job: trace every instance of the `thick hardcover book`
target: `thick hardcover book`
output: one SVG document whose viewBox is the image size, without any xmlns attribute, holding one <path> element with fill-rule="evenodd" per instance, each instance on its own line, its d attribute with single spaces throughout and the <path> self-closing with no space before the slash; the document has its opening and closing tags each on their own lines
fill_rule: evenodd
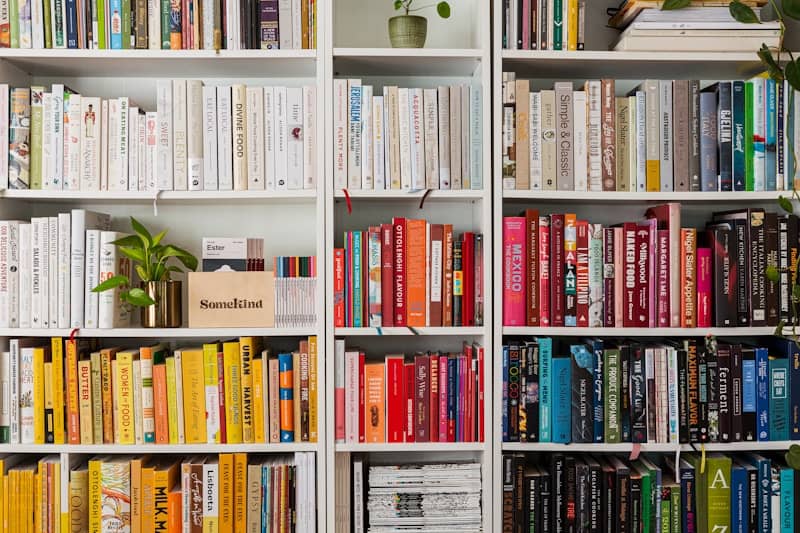
<svg viewBox="0 0 800 533">
<path fill-rule="evenodd" d="M 673 176 L 673 146 L 674 142 L 673 135 L 673 105 L 672 82 L 669 80 L 659 80 L 659 99 L 660 103 L 659 116 L 660 136 L 661 136 L 659 149 L 660 157 L 660 181 L 661 191 L 670 191 L 674 190 Z"/>
<path fill-rule="evenodd" d="M 681 327 L 695 327 L 696 321 L 696 274 L 697 270 L 696 257 L 696 230 L 689 228 L 681 230 L 681 276 L 680 280 L 681 284 Z"/>
<path fill-rule="evenodd" d="M 688 122 L 689 128 L 689 169 L 690 191 L 702 191 L 700 178 L 701 166 L 701 156 L 700 139 L 701 135 L 700 114 L 700 89 L 698 80 L 689 80 L 689 118 Z"/>
<path fill-rule="evenodd" d="M 550 216 L 550 281 L 550 314 L 552 327 L 561 327 L 565 326 L 565 289 L 563 281 L 565 278 L 565 245 L 564 220 L 565 218 L 563 214 L 554 214 Z"/>
<path fill-rule="evenodd" d="M 620 438 L 622 442 L 630 442 L 631 438 L 631 420 L 630 413 L 631 409 L 630 398 L 630 368 L 631 354 L 630 345 L 624 343 L 620 348 L 620 396 L 619 400 L 620 408 L 620 428 L 621 436 Z"/>
<path fill-rule="evenodd" d="M 568 454 L 565 458 L 564 471 L 565 469 L 565 482 L 563 507 L 564 523 L 564 530 L 568 533 L 574 533 L 578 530 L 576 528 L 578 515 L 577 498 L 578 489 L 577 486 L 577 476 L 576 465 L 579 460 Z"/>
<path fill-rule="evenodd" d="M 615 283 L 616 275 L 614 267 L 615 247 L 619 244 L 615 243 L 614 234 L 615 236 L 614 228 L 603 228 L 603 300 L 604 304 L 603 309 L 603 327 L 615 327 L 615 303 L 614 299 L 615 293 Z"/>
<path fill-rule="evenodd" d="M 577 298 L 577 283 L 576 279 L 577 259 L 577 251 L 576 218 L 575 214 L 568 213 L 564 215 L 564 279 L 564 326 L 576 326 Z"/>
<path fill-rule="evenodd" d="M 647 389 L 645 371 L 645 355 L 644 346 L 637 344 L 630 346 L 630 400 L 631 440 L 635 443 L 647 443 Z"/>
<path fill-rule="evenodd" d="M 506 388 L 507 392 L 507 412 L 504 414 L 507 420 L 508 438 L 508 442 L 518 442 L 520 439 L 520 429 L 519 425 L 520 417 L 520 399 L 521 393 L 520 386 L 521 382 L 520 369 L 520 346 L 517 344 L 512 344 L 508 346 L 508 372 Z"/>
<path fill-rule="evenodd" d="M 789 440 L 791 432 L 789 427 L 790 417 L 789 401 L 790 386 L 789 382 L 790 362 L 788 358 L 783 357 L 768 360 L 769 374 L 769 438 L 773 441 L 784 441 Z"/>
<path fill-rule="evenodd" d="M 539 266 L 539 249 L 538 245 L 539 231 L 539 215 L 537 210 L 533 209 L 529 209 L 525 211 L 525 258 L 527 266 L 525 270 L 525 287 L 526 299 L 525 316 L 527 326 L 535 327 L 539 325 L 539 295 L 538 291 L 539 275 L 540 271 Z"/>
<path fill-rule="evenodd" d="M 615 110 L 615 84 L 613 79 L 603 79 L 601 82 L 601 125 L 602 175 L 603 191 L 612 191 L 616 190 L 616 155 Z"/>
<path fill-rule="evenodd" d="M 554 454 L 551 459 L 551 466 L 550 470 L 551 476 L 551 502 L 552 524 L 552 531 L 562 533 L 567 531 L 566 525 L 565 506 L 566 493 L 565 486 L 566 477 L 565 466 L 565 457 L 561 454 Z"/>
<path fill-rule="evenodd" d="M 620 399 L 620 385 L 621 379 L 620 372 L 621 368 L 620 361 L 620 350 L 615 348 L 610 348 L 605 350 L 603 367 L 604 375 L 604 394 L 605 400 L 604 405 L 605 421 L 604 419 L 605 433 L 605 442 L 612 443 L 616 443 L 621 442 L 620 411 L 621 402 Z"/>
<path fill-rule="evenodd" d="M 689 435 L 689 442 L 693 443 L 700 442 L 700 404 L 699 359 L 697 346 L 695 340 L 685 340 L 684 347 L 686 352 L 687 374 L 687 420 Z"/>
<path fill-rule="evenodd" d="M 589 225 L 587 221 L 579 219 L 576 223 L 576 321 L 577 327 L 589 327 L 589 308 L 590 304 L 589 283 Z"/>
<path fill-rule="evenodd" d="M 522 326 L 526 324 L 526 293 L 524 281 L 523 262 L 527 255 L 526 248 L 526 217 L 504 217 L 503 222 L 503 324 L 507 326 Z"/>
<path fill-rule="evenodd" d="M 766 441 L 771 440 L 770 437 L 769 403 L 771 390 L 770 383 L 770 374 L 768 354 L 767 349 L 759 347 L 755 349 L 755 395 L 756 419 L 757 441 Z"/>
<path fill-rule="evenodd" d="M 655 287 L 655 280 L 651 270 L 651 250 L 655 251 L 651 243 L 651 234 L 655 227 L 649 219 L 647 224 L 636 225 L 636 270 L 635 275 L 636 283 L 634 299 L 634 327 L 651 327 L 655 325 L 650 319 L 651 306 L 656 306 L 656 301 L 650 294 L 650 289 Z"/>
<path fill-rule="evenodd" d="M 776 190 L 776 178 L 777 164 L 776 160 L 777 152 L 776 146 L 777 126 L 777 93 L 775 80 L 771 79 L 765 80 L 764 109 L 764 146 L 765 156 L 764 160 L 765 172 L 765 186 L 764 190 L 772 191 Z"/>
<path fill-rule="evenodd" d="M 571 430 L 571 362 L 569 357 L 552 357 L 552 411 L 553 415 L 552 426 L 552 442 L 566 443 L 570 442 Z"/>
<path fill-rule="evenodd" d="M 594 353 L 583 344 L 571 345 L 571 371 L 572 375 L 571 382 L 571 415 L 572 421 L 571 442 L 584 443 L 593 442 L 593 397 L 592 390 L 594 386 L 593 372 L 595 367 L 594 360 Z"/>
<path fill-rule="evenodd" d="M 556 82 L 554 85 L 556 101 L 556 110 L 557 118 L 556 122 L 557 170 L 556 185 L 558 190 L 571 191 L 575 190 L 575 181 L 573 161 L 574 140 L 573 133 L 573 87 L 572 82 Z M 522 188 L 517 180 L 517 188 Z M 518 157 L 517 169 L 520 169 Z M 525 126 L 518 123 L 518 128 Z M 522 152 L 523 157 L 526 152 Z"/>
<path fill-rule="evenodd" d="M 789 313 L 790 303 L 790 283 L 792 275 L 789 269 L 790 265 L 789 260 L 789 216 L 778 216 L 778 254 L 777 258 L 778 262 L 777 266 L 779 274 L 778 289 L 778 319 L 788 323 L 790 319 Z"/>
<path fill-rule="evenodd" d="M 756 400 L 757 394 L 756 376 L 757 372 L 756 367 L 755 348 L 744 346 L 741 348 L 742 362 L 742 440 L 747 441 L 753 441 L 757 440 Z"/>
<path fill-rule="evenodd" d="M 718 191 L 717 183 L 718 179 L 717 130 L 717 93 L 704 91 L 700 95 L 700 146 L 701 164 L 700 173 L 702 191 Z"/>
<path fill-rule="evenodd" d="M 707 241 L 713 253 L 713 271 L 712 275 L 713 291 L 713 301 L 714 325 L 718 327 L 729 327 L 737 325 L 737 295 L 738 265 L 736 261 L 738 250 L 734 230 L 730 224 L 714 224 L 709 226 L 706 235 Z"/>
<path fill-rule="evenodd" d="M 729 191 L 733 190 L 733 174 L 732 170 L 733 162 L 733 153 L 732 130 L 733 126 L 732 115 L 732 82 L 724 81 L 716 84 L 717 100 L 717 115 L 718 155 L 719 190 L 724 191 Z"/>
<path fill-rule="evenodd" d="M 685 80 L 676 80 L 672 82 L 673 98 L 673 107 L 672 134 L 674 151 L 673 160 L 673 168 L 674 190 L 679 191 L 690 191 L 689 174 L 689 107 L 689 82 Z"/>
<path fill-rule="evenodd" d="M 539 216 L 539 222 L 538 243 L 539 273 L 538 283 L 539 309 L 539 322 L 542 327 L 550 325 L 551 315 L 550 300 L 551 298 L 550 275 L 551 266 L 550 261 L 550 217 L 546 216 Z"/>
<path fill-rule="evenodd" d="M 778 219 L 777 214 L 773 212 L 764 213 L 764 234 L 765 238 L 764 243 L 766 262 L 768 266 L 779 267 Z M 766 325 L 771 326 L 777 326 L 779 319 L 779 299 L 780 283 L 767 279 L 765 280 L 766 300 Z M 763 274 L 766 276 L 766 269 Z"/>
<path fill-rule="evenodd" d="M 406 219 L 395 217 L 392 223 L 393 227 L 394 251 L 393 249 L 394 265 L 393 285 L 394 289 L 394 319 L 393 321 L 395 326 L 402 327 L 406 325 L 406 273 L 405 269 L 406 251 Z"/>
<path fill-rule="evenodd" d="M 593 432 L 594 442 L 603 442 L 605 430 L 604 427 L 604 408 L 603 371 L 604 357 L 603 340 L 599 339 L 594 339 L 591 343 L 591 347 L 593 354 L 593 380 L 592 403 Z"/>
<path fill-rule="evenodd" d="M 539 438 L 540 402 L 540 355 L 538 343 L 533 342 L 529 342 L 525 344 L 523 353 L 525 372 L 524 378 L 525 384 L 524 396 L 525 400 L 524 409 L 527 424 L 527 432 L 524 439 L 528 442 L 537 442 Z"/>
<path fill-rule="evenodd" d="M 731 372 L 731 346 L 726 344 L 719 344 L 717 351 L 717 386 L 719 438 L 719 442 L 731 442 L 731 414 L 732 396 L 731 391 L 732 387 Z"/>
<path fill-rule="evenodd" d="M 415 387 L 414 391 L 415 403 L 415 442 L 427 442 L 431 439 L 429 433 L 430 423 L 429 419 L 430 413 L 429 388 L 430 386 L 430 356 L 424 355 L 415 355 L 414 359 L 415 369 Z"/>
</svg>

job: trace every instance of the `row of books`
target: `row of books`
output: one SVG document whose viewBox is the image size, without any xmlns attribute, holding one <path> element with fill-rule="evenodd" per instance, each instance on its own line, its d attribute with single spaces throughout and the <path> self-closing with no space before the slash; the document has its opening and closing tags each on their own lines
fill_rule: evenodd
<svg viewBox="0 0 800 533">
<path fill-rule="evenodd" d="M 316 256 L 280 256 L 274 258 L 273 269 L 275 276 L 275 328 L 312 328 L 317 326 L 317 279 Z"/>
<path fill-rule="evenodd" d="M 765 346 L 692 339 L 651 343 L 594 339 L 560 342 L 543 337 L 530 340 L 512 341 L 503 346 L 502 411 L 503 440 L 507 442 L 614 443 L 685 443 L 800 440 L 800 351 L 791 340 L 774 338 Z"/>
<path fill-rule="evenodd" d="M 19 454 L 0 457 L 0 522 L 4 531 L 56 531 L 69 516 L 70 502 L 61 500 L 62 489 L 60 456 L 50 455 L 39 458 L 35 458 Z"/>
<path fill-rule="evenodd" d="M 367 358 L 363 350 L 346 347 L 344 339 L 337 339 L 335 346 L 335 440 L 342 443 L 423 442 L 484 442 L 484 350 L 482 346 L 465 342 L 460 353 L 435 352 L 387 355 L 378 362 Z"/>
<path fill-rule="evenodd" d="M 299 342 L 297 350 L 274 355 L 267 349 L 261 350 L 261 339 L 252 337 L 171 350 L 164 343 L 127 349 L 117 347 L 101 348 L 94 341 L 54 338 L 48 343 L 40 339 L 10 339 L 9 352 L 3 352 L 0 361 L 0 381 L 3 385 L 0 400 L 0 442 L 29 444 L 165 444 L 317 442 L 318 357 L 316 336 Z"/>
<path fill-rule="evenodd" d="M 0 129 L 0 144 L 9 146 L 9 151 L 0 151 L 0 187 L 13 189 L 141 191 L 174 190 L 259 190 L 314 189 L 316 185 L 316 87 L 269 87 L 234 85 L 205 86 L 201 80 L 158 80 L 156 109 L 148 112 L 127 97 L 105 99 L 80 95 L 62 84 L 53 84 L 49 92 L 42 86 L 10 88 L 0 84 L 0 106 L 9 127 Z"/>
<path fill-rule="evenodd" d="M 800 475 L 789 467 L 780 455 L 741 454 L 733 455 L 692 453 L 681 456 L 677 464 L 665 457 L 644 456 L 634 460 L 625 460 L 612 455 L 585 456 L 556 454 L 549 456 L 526 457 L 522 454 L 504 453 L 502 459 L 503 533 L 527 532 L 542 533 L 554 531 L 658 531 L 664 533 L 738 531 L 772 532 L 777 531 L 796 532 Z"/>
<path fill-rule="evenodd" d="M 456 85 L 428 89 L 385 86 L 381 95 L 372 85 L 363 85 L 360 79 L 335 79 L 334 84 L 334 161 L 333 176 L 335 189 L 399 190 L 450 189 L 483 189 L 481 90 L 480 86 Z"/>
<path fill-rule="evenodd" d="M 529 80 L 517 80 L 514 73 L 506 72 L 503 79 L 503 189 L 654 192 L 661 191 L 761 191 L 792 190 L 796 174 L 793 153 L 800 148 L 798 99 L 788 84 L 759 76 L 746 81 L 722 81 L 703 88 L 697 80 L 646 80 L 623 96 L 617 96 L 615 80 L 587 80 L 582 90 L 575 91 L 572 82 L 556 82 L 552 90 L 531 91 Z"/>
<path fill-rule="evenodd" d="M 526 210 L 521 217 L 504 217 L 503 225 L 503 322 L 505 326 L 652 327 L 686 327 L 777 326 L 780 320 L 792 322 L 791 301 L 798 237 L 796 216 L 767 213 L 762 209 L 747 209 L 714 213 L 704 229 L 681 228 L 680 204 L 672 203 L 648 208 L 643 221 L 606 226 L 585 221 L 570 213 L 540 216 L 537 210 Z M 777 280 L 767 278 L 768 267 L 774 267 L 779 275 Z"/>
<path fill-rule="evenodd" d="M 344 232 L 344 248 L 334 248 L 334 327 L 420 327 L 483 326 L 484 308 L 484 293 L 483 234 L 466 231 L 456 238 L 451 224 L 431 224 L 425 220 L 394 217 L 391 224 L 370 227 L 367 231 Z"/>
<path fill-rule="evenodd" d="M 502 28 L 503 48 L 508 49 L 535 50 L 584 50 L 586 41 L 585 32 L 587 0 L 505 0 L 502 4 Z"/>
<path fill-rule="evenodd" d="M 3 16 L 0 20 L 0 48 L 135 49 L 279 49 L 301 49 L 316 48 L 316 0 L 268 0 L 264 6 L 249 0 L 152 0 L 133 2 L 118 0 L 107 2 L 92 0 L 72 0 L 61 2 L 53 0 L 20 0 L 16 3 L 5 0 L 2 6 Z"/>
</svg>

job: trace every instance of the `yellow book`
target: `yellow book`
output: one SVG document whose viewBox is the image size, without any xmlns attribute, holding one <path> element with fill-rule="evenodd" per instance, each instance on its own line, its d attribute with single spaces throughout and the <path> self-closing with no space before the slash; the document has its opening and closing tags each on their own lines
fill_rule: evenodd
<svg viewBox="0 0 800 533">
<path fill-rule="evenodd" d="M 82 360 L 77 363 L 78 375 L 79 420 L 80 436 L 80 444 L 93 444 L 93 419 L 92 400 L 91 377 L 91 362 L 88 360 Z"/>
<path fill-rule="evenodd" d="M 102 480 L 101 471 L 102 458 L 93 458 L 88 462 L 89 480 L 89 526 L 88 533 L 101 533 L 101 508 L 102 510 L 101 491 Z"/>
<path fill-rule="evenodd" d="M 226 436 L 228 444 L 242 444 L 243 430 L 241 412 L 241 383 L 240 350 L 238 342 L 227 342 L 223 344 L 224 364 L 224 378 L 225 400 L 226 424 Z"/>
<path fill-rule="evenodd" d="M 17 497 L 16 474 L 12 471 L 6 475 L 7 494 L 9 495 L 9 499 L 6 510 L 7 522 L 5 531 L 18 531 L 16 522 L 17 510 L 16 503 Z"/>
<path fill-rule="evenodd" d="M 145 458 L 140 457 L 131 459 L 130 464 L 130 480 L 131 484 L 130 488 L 131 508 L 131 533 L 142 533 L 142 468 Z"/>
<path fill-rule="evenodd" d="M 54 437 L 54 425 L 55 423 L 53 413 L 53 371 L 51 362 L 45 362 L 43 374 L 44 380 L 44 425 L 45 443 L 52 444 Z"/>
<path fill-rule="evenodd" d="M 174 356 L 170 356 L 166 358 L 167 399 L 168 409 L 169 444 L 176 444 L 179 442 L 178 431 L 177 397 L 176 382 L 176 373 Z"/>
<path fill-rule="evenodd" d="M 89 490 L 88 471 L 87 467 L 83 467 L 70 471 L 69 498 L 69 522 L 70 526 L 68 531 L 73 532 L 82 532 L 88 530 L 88 494 Z"/>
<path fill-rule="evenodd" d="M 578 34 L 578 0 L 567 0 L 568 4 L 567 35 L 567 50 L 577 50 Z"/>
<path fill-rule="evenodd" d="M 35 486 L 34 495 L 34 511 L 33 516 L 35 532 L 44 531 L 48 529 L 49 525 L 45 514 L 42 513 L 42 509 L 47 505 L 46 499 L 47 483 L 47 464 L 42 460 L 39 461 L 38 471 L 34 476 L 34 482 Z M 43 499 L 43 489 L 45 493 L 45 497 Z"/>
<path fill-rule="evenodd" d="M 234 453 L 234 531 L 238 533 L 246 531 L 246 515 L 247 493 L 247 454 L 243 453 Z"/>
<path fill-rule="evenodd" d="M 65 432 L 65 395 L 63 338 L 54 336 L 51 340 L 51 356 L 53 374 L 52 383 L 54 396 L 53 397 L 54 437 L 55 444 L 62 444 L 66 443 Z"/>
<path fill-rule="evenodd" d="M 148 462 L 144 462 L 141 471 L 141 492 L 142 496 L 141 517 L 141 529 L 142 533 L 146 533 L 152 531 L 152 527 L 154 519 L 154 488 L 155 466 Z"/>
<path fill-rule="evenodd" d="M 2 523 L 3 531 L 11 531 L 10 527 L 9 512 L 9 503 L 10 497 L 8 479 L 8 475 L 3 474 L 2 479 L 3 496 L 2 505 Z"/>
<path fill-rule="evenodd" d="M 254 439 L 256 443 L 265 443 L 264 403 L 263 360 L 260 354 L 254 358 L 252 362 L 253 398 L 253 427 Z"/>
<path fill-rule="evenodd" d="M 172 488 L 178 481 L 180 469 L 180 460 L 174 460 L 165 458 L 160 462 L 155 471 L 153 485 L 154 492 L 153 533 L 168 533 L 168 509 L 169 493 Z"/>
<path fill-rule="evenodd" d="M 252 365 L 254 355 L 257 351 L 257 347 L 253 337 L 241 337 L 239 342 L 240 346 L 241 362 L 241 407 L 242 429 L 242 442 L 247 443 L 254 443 L 253 404 L 253 388 Z"/>
<path fill-rule="evenodd" d="M 646 186 L 647 192 L 658 192 L 660 189 L 660 160 L 648 160 L 646 162 Z"/>
<path fill-rule="evenodd" d="M 190 444 L 202 444 L 207 443 L 206 426 L 204 360 L 202 348 L 182 349 L 182 365 L 183 399 L 185 443 Z"/>
<path fill-rule="evenodd" d="M 67 532 L 69 531 L 69 525 L 68 520 L 69 516 L 67 502 L 63 499 L 61 479 L 62 472 L 60 463 L 57 459 L 53 466 L 53 492 L 55 496 L 55 506 L 56 510 L 55 517 L 55 529 L 56 533 Z"/>
<path fill-rule="evenodd" d="M 219 349 L 218 343 L 203 344 L 204 381 L 205 385 L 206 429 L 206 442 L 211 443 L 221 443 L 219 403 L 219 383 L 217 354 Z"/>
<path fill-rule="evenodd" d="M 33 347 L 33 398 L 34 420 L 34 444 L 45 444 L 45 378 L 44 365 L 48 349 L 44 347 Z"/>
<path fill-rule="evenodd" d="M 318 365 L 317 339 L 316 335 L 308 337 L 309 363 L 309 442 L 316 443 L 318 440 Z"/>
<path fill-rule="evenodd" d="M 113 391 L 115 408 L 114 415 L 115 443 L 120 444 L 135 444 L 135 439 L 133 385 L 133 361 L 136 351 L 121 351 L 116 354 L 116 371 L 114 375 Z"/>
<path fill-rule="evenodd" d="M 219 507 L 219 533 L 234 533 L 233 527 L 234 523 L 233 515 L 234 491 L 233 481 L 234 467 L 234 461 L 233 454 L 227 453 L 221 453 L 219 456 L 219 492 L 220 496 Z"/>
</svg>

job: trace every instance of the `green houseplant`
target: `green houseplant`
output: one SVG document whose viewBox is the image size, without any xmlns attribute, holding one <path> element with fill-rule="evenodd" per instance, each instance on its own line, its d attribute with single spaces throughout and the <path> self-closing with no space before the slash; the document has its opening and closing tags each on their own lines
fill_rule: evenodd
<svg viewBox="0 0 800 533">
<path fill-rule="evenodd" d="M 177 327 L 181 326 L 182 288 L 181 281 L 171 279 L 171 274 L 187 271 L 195 271 L 198 265 L 198 259 L 187 251 L 174 245 L 161 243 L 168 232 L 166 229 L 155 235 L 132 216 L 130 222 L 134 234 L 126 236 L 113 242 L 119 252 L 132 261 L 140 281 L 138 287 L 133 287 L 130 279 L 124 275 L 116 275 L 102 282 L 92 289 L 93 293 L 119 289 L 119 298 L 123 301 L 141 308 L 141 326 L 146 327 Z M 174 264 L 177 260 L 183 267 Z"/>
<path fill-rule="evenodd" d="M 388 22 L 389 35 L 392 46 L 396 48 L 422 48 L 425 43 L 427 32 L 427 20 L 424 16 L 412 15 L 412 13 L 434 6 L 439 16 L 444 19 L 450 18 L 450 4 L 444 0 L 434 4 L 429 4 L 419 7 L 412 7 L 415 0 L 393 0 L 394 9 L 405 13 L 401 15 L 391 17 Z"/>
</svg>

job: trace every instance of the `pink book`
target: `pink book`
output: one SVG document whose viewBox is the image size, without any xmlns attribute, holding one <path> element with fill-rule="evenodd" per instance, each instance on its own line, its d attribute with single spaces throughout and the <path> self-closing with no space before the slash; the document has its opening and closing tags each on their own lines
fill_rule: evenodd
<svg viewBox="0 0 800 533">
<path fill-rule="evenodd" d="M 527 50 L 530 49 L 531 35 L 531 0 L 522 0 L 522 10 L 519 15 L 522 19 L 522 44 L 521 49 Z"/>
<path fill-rule="evenodd" d="M 642 223 L 649 227 L 649 242 L 648 249 L 649 253 L 648 264 L 648 327 L 652 328 L 657 326 L 657 263 L 656 259 L 658 250 L 658 236 L 657 221 L 653 219 L 648 219 Z"/>
<path fill-rule="evenodd" d="M 697 250 L 697 327 L 711 327 L 712 305 L 711 301 L 712 273 L 711 249 L 698 247 Z"/>
<path fill-rule="evenodd" d="M 526 219 L 522 217 L 504 217 L 503 222 L 503 325 L 508 326 L 522 326 L 526 325 L 525 309 L 526 305 L 525 280 L 525 272 L 526 242 L 525 235 Z"/>
<path fill-rule="evenodd" d="M 347 443 L 357 443 L 359 440 L 359 351 L 347 351 L 345 355 L 345 438 Z"/>
<path fill-rule="evenodd" d="M 538 237 L 539 257 L 539 285 L 538 289 L 539 299 L 539 322 L 541 327 L 548 327 L 550 324 L 550 304 L 549 300 L 550 290 L 550 259 L 549 255 L 550 245 L 550 218 L 547 216 L 539 216 L 539 233 Z"/>
<path fill-rule="evenodd" d="M 478 385 L 477 404 L 478 441 L 483 443 L 485 438 L 484 417 L 484 409 L 485 405 L 484 394 L 484 348 L 481 346 L 476 346 L 478 358 L 477 367 L 478 376 L 477 381 Z"/>
<path fill-rule="evenodd" d="M 456 426 L 457 428 L 456 442 L 465 442 L 465 427 L 466 407 L 467 391 L 466 387 L 467 371 L 467 365 L 466 356 L 462 354 L 458 356 L 458 388 L 457 403 L 458 405 L 456 418 L 457 422 Z"/>
<path fill-rule="evenodd" d="M 429 362 L 430 367 L 429 376 L 429 395 L 428 399 L 429 407 L 428 433 L 430 442 L 438 442 L 439 430 L 439 399 L 440 395 L 439 382 L 439 357 L 436 353 L 430 355 Z"/>
<path fill-rule="evenodd" d="M 438 418 L 439 422 L 438 431 L 438 438 L 439 442 L 447 442 L 447 412 L 448 372 L 447 355 L 442 355 L 439 359 L 439 409 Z"/>
<path fill-rule="evenodd" d="M 657 256 L 656 260 L 657 268 L 657 274 L 656 278 L 657 282 L 657 323 L 658 327 L 670 327 L 670 283 L 669 238 L 669 230 L 662 229 L 657 231 Z"/>
<path fill-rule="evenodd" d="M 623 293 L 624 275 L 623 269 L 624 259 L 624 253 L 623 228 L 617 226 L 614 230 L 614 240 L 615 244 L 614 263 L 615 280 L 614 285 L 615 294 L 614 299 L 615 307 L 614 312 L 615 322 L 614 327 L 623 327 L 624 303 Z"/>
</svg>

